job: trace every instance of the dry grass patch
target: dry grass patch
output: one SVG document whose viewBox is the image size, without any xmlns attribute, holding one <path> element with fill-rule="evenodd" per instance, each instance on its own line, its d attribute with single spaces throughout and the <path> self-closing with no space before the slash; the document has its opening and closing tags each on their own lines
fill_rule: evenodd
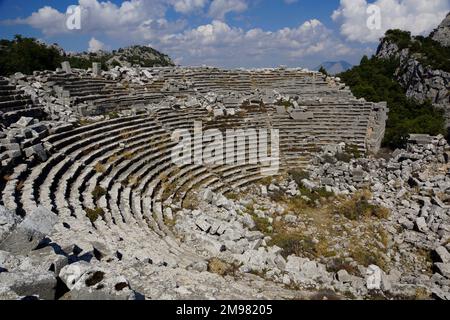
<svg viewBox="0 0 450 320">
<path fill-rule="evenodd" d="M 105 166 L 101 163 L 99 162 L 94 166 L 94 170 L 98 173 L 100 173 L 100 174 L 105 172 L 106 170 Z"/>
<path fill-rule="evenodd" d="M 215 258 L 210 259 L 208 263 L 208 269 L 207 269 L 209 272 L 217 274 L 221 276 L 233 275 L 237 272 L 237 267 L 234 265 L 226 262 L 218 258 L 214 257 Z"/>
<path fill-rule="evenodd" d="M 369 200 L 373 197 L 369 191 L 362 191 L 356 193 L 349 199 L 345 201 L 339 205 L 335 208 L 335 212 L 346 217 L 347 219 L 354 220 L 358 220 L 366 217 L 376 217 L 380 219 L 386 219 L 389 217 L 390 213 L 389 209 L 369 203 Z"/>
</svg>

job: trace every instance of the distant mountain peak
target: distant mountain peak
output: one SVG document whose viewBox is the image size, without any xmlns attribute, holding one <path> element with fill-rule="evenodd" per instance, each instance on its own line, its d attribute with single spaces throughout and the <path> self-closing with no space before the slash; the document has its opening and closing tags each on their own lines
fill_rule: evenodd
<svg viewBox="0 0 450 320">
<path fill-rule="evenodd" d="M 352 66 L 352 65 L 346 61 L 341 60 L 339 61 L 327 61 L 320 64 L 315 70 L 319 70 L 322 66 L 329 74 L 334 75 L 343 72 L 353 67 Z"/>
</svg>

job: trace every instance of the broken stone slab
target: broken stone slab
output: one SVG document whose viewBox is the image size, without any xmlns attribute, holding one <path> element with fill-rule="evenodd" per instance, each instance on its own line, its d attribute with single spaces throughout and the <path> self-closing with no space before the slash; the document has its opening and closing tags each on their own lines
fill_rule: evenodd
<svg viewBox="0 0 450 320">
<path fill-rule="evenodd" d="M 437 255 L 441 262 L 446 263 L 450 263 L 450 254 L 444 246 L 437 247 L 435 251 Z"/>
<path fill-rule="evenodd" d="M 375 265 L 369 265 L 367 269 L 366 270 L 366 286 L 368 290 L 381 290 L 385 292 L 387 292 L 391 291 L 392 287 L 391 282 L 388 276 L 379 267 Z"/>
<path fill-rule="evenodd" d="M 208 233 L 208 232 L 211 228 L 211 224 L 207 222 L 205 217 L 201 216 L 202 217 L 198 217 L 195 223 L 198 228 L 204 232 Z"/>
<path fill-rule="evenodd" d="M 39 144 L 37 144 L 27 148 L 24 150 L 25 154 L 26 157 L 29 158 L 33 156 L 35 156 L 40 160 L 43 162 L 45 162 L 48 158 L 46 151 L 44 147 L 40 142 Z"/>
<path fill-rule="evenodd" d="M 55 276 L 52 272 L 44 272 L 40 271 L 36 272 L 6 272 L 0 273 L 0 288 L 8 288 L 20 296 L 35 296 L 45 300 L 51 300 L 55 299 L 55 296 L 57 280 Z"/>
<path fill-rule="evenodd" d="M 425 134 L 410 134 L 408 141 L 408 143 L 420 145 L 426 145 L 431 143 L 433 139 L 433 137 L 429 135 Z"/>
<path fill-rule="evenodd" d="M 264 234 L 259 231 L 247 231 L 245 234 L 245 239 L 246 237 L 248 241 L 253 241 L 257 240 L 262 239 L 264 238 Z"/>
<path fill-rule="evenodd" d="M 330 273 L 327 272 L 325 266 L 314 261 L 310 261 L 309 259 L 299 257 L 291 255 L 287 258 L 287 262 L 285 267 L 285 271 L 289 273 L 293 281 L 298 284 L 304 284 L 313 285 L 319 281 L 322 283 L 330 283 L 333 278 Z"/>
<path fill-rule="evenodd" d="M 428 231 L 428 227 L 426 221 L 424 217 L 418 217 L 415 222 L 416 222 L 416 226 L 419 231 L 424 233 Z"/>
<path fill-rule="evenodd" d="M 0 244 L 7 237 L 14 228 L 20 221 L 20 218 L 13 212 L 8 210 L 4 207 L 0 205 Z"/>
<path fill-rule="evenodd" d="M 96 77 L 101 75 L 101 64 L 97 62 L 93 62 L 92 65 L 92 72 L 93 76 L 95 76 Z"/>
<path fill-rule="evenodd" d="M 58 222 L 58 217 L 50 211 L 42 206 L 39 206 L 28 215 L 24 219 L 0 244 L 0 250 L 7 251 L 16 254 L 21 254 L 25 255 L 32 250 L 37 247 L 42 240 L 53 231 L 53 227 Z"/>
<path fill-rule="evenodd" d="M 28 255 L 28 256 L 33 264 L 46 271 L 50 271 L 54 272 L 56 276 L 58 276 L 63 267 L 67 265 L 69 261 L 67 256 L 61 254 L 57 254 L 51 246 L 46 247 L 32 251 Z"/>
<path fill-rule="evenodd" d="M 317 185 L 313 182 L 307 179 L 304 179 L 301 181 L 304 187 L 311 191 L 315 190 L 317 187 Z"/>
<path fill-rule="evenodd" d="M 207 202 L 210 203 L 211 203 L 214 197 L 214 193 L 209 189 L 205 189 L 203 192 L 202 196 L 202 200 Z"/>
<path fill-rule="evenodd" d="M 69 61 L 65 61 L 61 63 L 62 70 L 66 73 L 69 74 L 73 73 L 72 72 L 71 67 Z"/>
<path fill-rule="evenodd" d="M 60 278 L 69 289 L 72 289 L 84 273 L 91 269 L 91 265 L 88 263 L 84 261 L 78 261 L 74 263 L 69 265 L 64 266 L 61 270 L 59 276 Z"/>
<path fill-rule="evenodd" d="M 33 118 L 31 117 L 21 117 L 15 124 L 15 125 L 23 128 L 27 127 L 32 124 L 33 120 Z"/>
<path fill-rule="evenodd" d="M 380 290 L 381 288 L 381 279 L 382 271 L 378 266 L 374 265 L 369 265 L 366 271 L 366 286 L 368 290 Z"/>
<path fill-rule="evenodd" d="M 442 275 L 448 279 L 450 279 L 450 263 L 436 263 L 434 264 L 438 272 Z"/>
<path fill-rule="evenodd" d="M 0 301 L 8 301 L 19 300 L 22 298 L 9 288 L 0 286 Z"/>
<path fill-rule="evenodd" d="M 68 292 L 62 299 L 81 300 L 136 300 L 137 298 L 135 292 L 131 290 L 129 283 L 124 277 L 112 274 L 102 270 L 95 269 L 85 273 L 75 285 L 70 292 Z"/>
</svg>

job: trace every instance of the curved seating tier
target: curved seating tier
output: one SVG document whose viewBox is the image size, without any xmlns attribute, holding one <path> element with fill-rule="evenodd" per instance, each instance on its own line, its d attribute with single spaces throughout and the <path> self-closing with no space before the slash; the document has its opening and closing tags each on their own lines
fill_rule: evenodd
<svg viewBox="0 0 450 320">
<path fill-rule="evenodd" d="M 130 256 L 149 259 L 156 263 L 187 266 L 202 258 L 191 249 L 183 245 L 171 231 L 170 211 L 192 206 L 199 190 L 206 188 L 225 193 L 263 178 L 262 171 L 265 167 L 255 159 L 249 159 L 251 141 L 247 141 L 244 150 L 234 149 L 235 153 L 242 152 L 247 161 L 243 164 L 210 163 L 204 164 L 187 161 L 182 165 L 176 165 L 172 160 L 172 151 L 180 146 L 171 138 L 176 129 L 187 129 L 191 134 L 194 152 L 204 147 L 193 134 L 195 121 L 202 121 L 202 130 L 218 129 L 225 135 L 226 129 L 274 129 L 279 131 L 280 170 L 306 166 L 318 148 L 327 144 L 345 142 L 353 144 L 362 152 L 367 151 L 367 139 L 374 105 L 357 100 L 346 91 L 331 87 L 323 78 L 315 78 L 314 74 L 297 71 L 264 71 L 252 72 L 240 70 L 226 72 L 216 69 L 192 68 L 183 72 L 168 68 L 159 70 L 161 79 L 140 88 L 133 87 L 131 94 L 113 81 L 99 78 L 86 78 L 58 73 L 47 79 L 69 93 L 75 103 L 84 102 L 107 109 L 111 106 L 116 108 L 163 97 L 161 90 L 165 78 L 192 81 L 194 88 L 201 92 L 230 90 L 248 92 L 256 88 L 265 89 L 278 88 L 279 92 L 300 94 L 311 117 L 306 120 L 294 120 L 289 113 L 272 104 L 252 102 L 248 105 L 230 105 L 238 110 L 235 116 L 215 117 L 203 108 L 174 109 L 166 107 L 156 107 L 150 111 L 139 110 L 133 115 L 94 123 L 49 136 L 43 142 L 52 145 L 52 154 L 44 163 L 29 163 L 16 166 L 1 193 L 2 203 L 9 209 L 27 213 L 42 204 L 60 216 L 59 232 L 86 234 L 86 242 L 105 238 Z M 9 100 L 1 98 L 4 91 L 12 89 L 0 79 L 0 106 Z M 192 160 L 190 154 L 185 160 Z"/>
<path fill-rule="evenodd" d="M 18 121 L 22 116 L 33 117 L 39 119 L 45 118 L 46 114 L 43 107 L 35 104 L 32 100 L 29 95 L 24 94 L 23 90 L 18 90 L 15 85 L 11 84 L 8 79 L 0 77 L 0 124 L 7 126 Z"/>
</svg>

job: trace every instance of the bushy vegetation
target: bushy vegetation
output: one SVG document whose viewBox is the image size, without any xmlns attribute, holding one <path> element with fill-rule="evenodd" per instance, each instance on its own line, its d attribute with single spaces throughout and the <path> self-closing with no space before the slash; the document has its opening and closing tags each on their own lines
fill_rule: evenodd
<svg viewBox="0 0 450 320">
<path fill-rule="evenodd" d="M 5 40 L 0 40 L 0 75 L 9 75 L 18 72 L 29 74 L 36 70 L 55 69 L 59 66 L 61 59 L 60 54 L 56 48 L 49 48 L 45 45 L 37 42 L 31 38 L 24 38 L 20 36 L 16 36 L 13 41 Z"/>
<path fill-rule="evenodd" d="M 288 171 L 289 174 L 296 183 L 298 186 L 302 185 L 302 180 L 305 179 L 309 179 L 310 176 L 309 173 L 303 170 L 299 169 L 292 169 Z"/>
<path fill-rule="evenodd" d="M 106 64 L 106 60 L 96 56 L 95 54 L 91 54 L 89 59 L 71 56 L 67 56 L 63 54 L 55 47 L 51 47 L 37 41 L 33 38 L 28 38 L 16 35 L 13 40 L 0 40 L 0 75 L 8 76 L 17 72 L 27 74 L 31 74 L 35 71 L 54 70 L 61 66 L 61 62 L 65 61 L 69 61 L 72 67 L 86 69 L 92 67 L 92 62 L 100 62 L 105 70 Z"/>
<path fill-rule="evenodd" d="M 323 74 L 327 76 L 328 76 L 328 72 L 326 70 L 323 66 L 321 66 L 318 71 Z"/>
<path fill-rule="evenodd" d="M 409 134 L 414 133 L 419 133 L 435 135 L 440 134 L 445 134 L 445 122 L 442 111 L 433 107 L 430 102 L 420 103 L 406 97 L 405 91 L 394 79 L 395 72 L 399 65 L 399 61 L 396 59 L 387 60 L 374 57 L 370 58 L 364 56 L 361 61 L 360 65 L 338 75 L 351 89 L 354 95 L 358 98 L 364 98 L 369 101 L 377 102 L 386 101 L 390 110 L 383 146 L 394 148 L 404 147 Z"/>
<path fill-rule="evenodd" d="M 111 59 L 117 53 L 122 53 L 125 49 L 120 49 L 111 53 L 101 52 L 103 53 L 84 53 L 78 56 L 68 55 L 58 50 L 56 46 L 51 47 L 39 42 L 33 38 L 28 38 L 17 35 L 12 40 L 0 39 L 0 75 L 8 76 L 17 72 L 21 72 L 25 74 L 31 74 L 35 71 L 54 70 L 61 66 L 61 62 L 69 61 L 72 68 L 86 69 L 91 68 L 93 62 L 98 62 L 103 70 L 107 70 L 107 61 Z M 140 52 L 153 54 L 158 58 L 154 59 L 149 59 L 136 54 L 125 57 L 126 61 L 132 64 L 138 64 L 145 67 L 150 67 L 156 65 L 161 65 L 166 66 L 172 64 L 163 57 L 168 57 L 149 47 L 139 47 Z M 116 60 L 111 63 L 112 67 L 120 65 Z"/>
</svg>

